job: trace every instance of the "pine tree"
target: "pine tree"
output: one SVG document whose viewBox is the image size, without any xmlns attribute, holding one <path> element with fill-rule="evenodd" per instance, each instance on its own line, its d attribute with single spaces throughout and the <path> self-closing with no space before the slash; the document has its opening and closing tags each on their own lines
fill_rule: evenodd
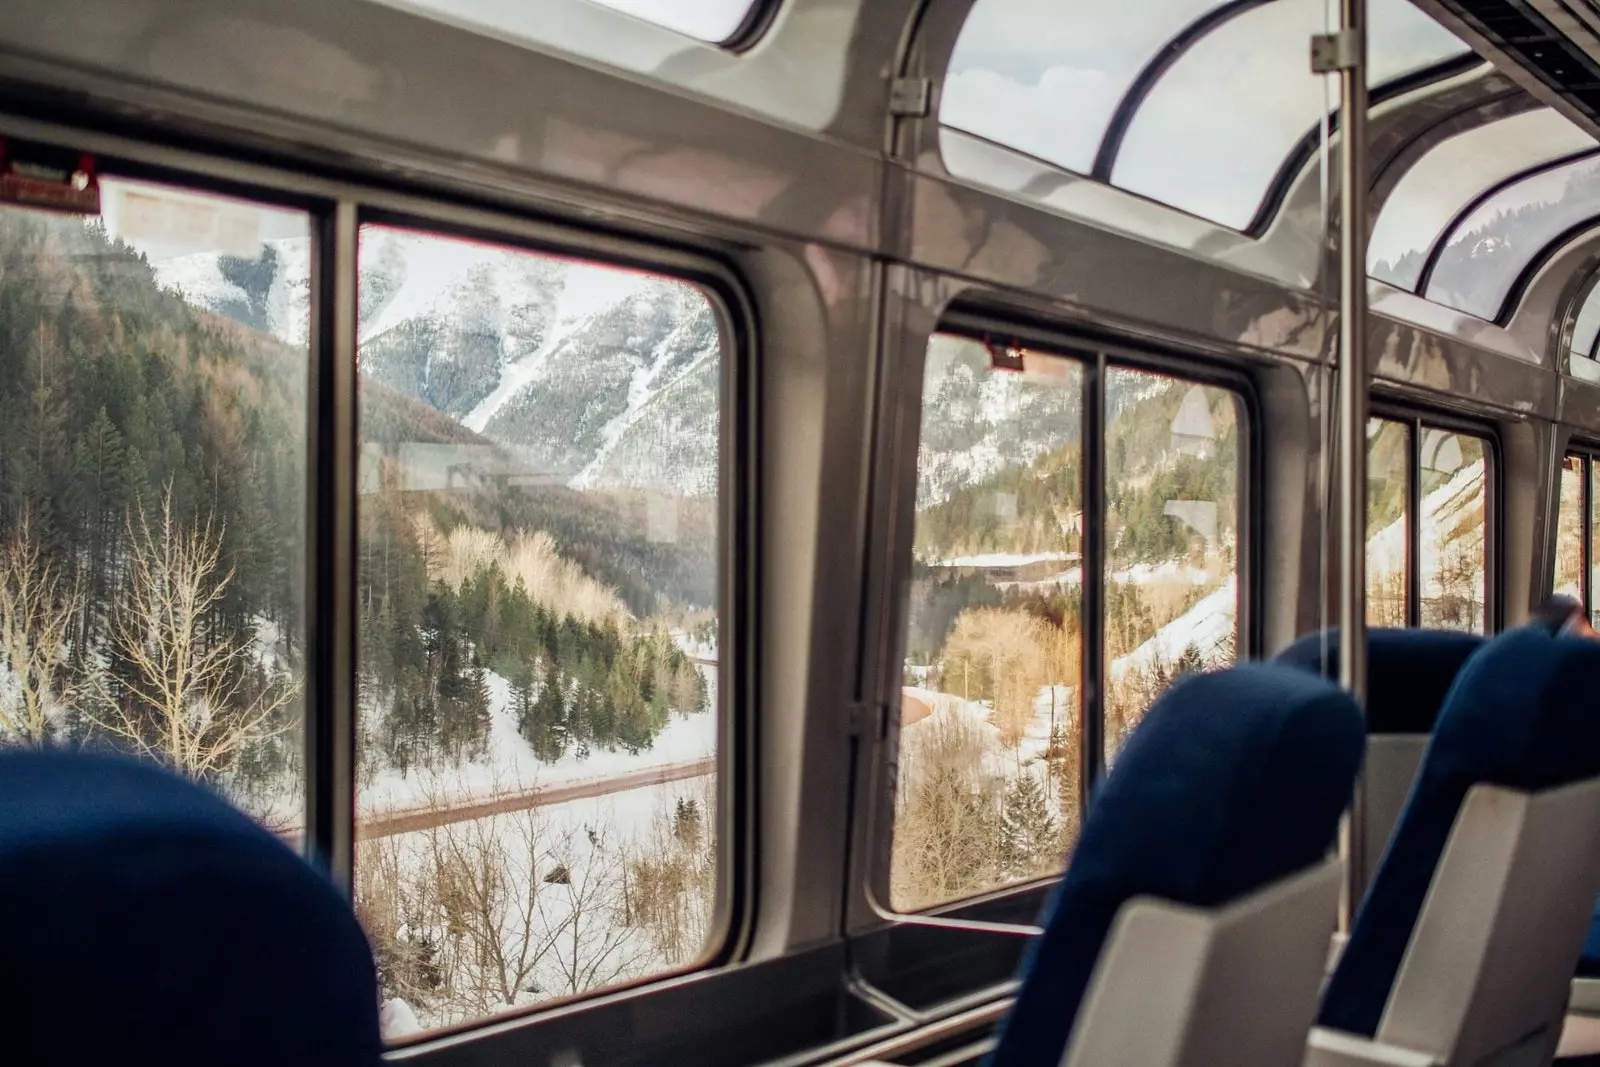
<svg viewBox="0 0 1600 1067">
<path fill-rule="evenodd" d="M 1000 832 L 1000 853 L 1002 869 L 1009 878 L 1023 878 L 1042 873 L 1058 862 L 1061 847 L 1059 823 L 1051 809 L 1043 786 L 1035 775 L 1026 772 L 1013 780 L 1006 793 Z"/>
<path fill-rule="evenodd" d="M 1175 678 L 1194 673 L 1203 673 L 1207 668 L 1199 648 L 1192 641 L 1185 646 L 1173 673 Z"/>
<path fill-rule="evenodd" d="M 673 821 L 673 831 L 675 838 L 687 848 L 693 850 L 698 848 L 702 837 L 702 821 L 698 801 L 693 797 L 679 797 L 676 802 Z"/>
</svg>

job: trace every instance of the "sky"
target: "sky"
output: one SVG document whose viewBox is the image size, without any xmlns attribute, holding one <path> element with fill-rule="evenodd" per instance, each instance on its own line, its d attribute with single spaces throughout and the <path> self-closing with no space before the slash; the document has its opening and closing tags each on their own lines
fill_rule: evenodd
<svg viewBox="0 0 1600 1067">
<path fill-rule="evenodd" d="M 1278 0 L 1241 14 L 1191 47 L 1156 86 L 1128 129 L 1114 177 L 1115 184 L 1238 228 L 1247 225 L 1275 173 L 1297 140 L 1315 127 L 1328 100 L 1329 84 L 1309 71 L 1309 38 L 1329 28 L 1324 0 Z M 1139 71 L 1170 40 L 1199 17 L 1223 5 L 1217 0 L 1140 0 L 1114 5 L 1094 0 L 979 0 L 960 36 L 941 104 L 941 120 L 1080 172 L 1088 170 L 1115 107 Z M 1463 52 L 1466 47 L 1405 0 L 1372 0 L 1372 78 L 1376 83 Z"/>
</svg>

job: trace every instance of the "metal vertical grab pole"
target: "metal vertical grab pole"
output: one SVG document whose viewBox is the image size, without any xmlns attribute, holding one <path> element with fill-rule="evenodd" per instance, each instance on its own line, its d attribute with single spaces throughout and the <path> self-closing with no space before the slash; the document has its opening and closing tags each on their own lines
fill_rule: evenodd
<svg viewBox="0 0 1600 1067">
<path fill-rule="evenodd" d="M 1339 502 L 1338 601 L 1340 683 L 1364 709 L 1366 700 L 1366 433 L 1369 377 L 1366 353 L 1367 163 L 1366 0 L 1340 0 L 1340 31 L 1313 44 L 1313 66 L 1321 73 L 1339 72 L 1341 82 L 1339 155 L 1340 215 L 1339 258 L 1340 303 L 1337 377 Z M 1346 880 L 1340 908 L 1340 928 L 1347 931 L 1365 888 L 1368 873 L 1364 868 L 1364 787 L 1359 781 L 1340 839 L 1346 863 Z"/>
</svg>

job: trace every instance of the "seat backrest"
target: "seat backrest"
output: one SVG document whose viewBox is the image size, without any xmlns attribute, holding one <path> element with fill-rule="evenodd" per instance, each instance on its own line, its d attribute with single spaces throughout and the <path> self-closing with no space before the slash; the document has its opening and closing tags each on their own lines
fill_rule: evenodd
<svg viewBox="0 0 1600 1067">
<path fill-rule="evenodd" d="M 0 913 L 7 916 L 0 1000 L 12 1021 L 11 1040 L 49 1051 L 52 1064 L 146 1062 L 170 1065 L 377 1065 L 381 1057 L 374 961 L 354 912 L 334 886 L 269 833 L 205 789 L 154 767 L 118 757 L 62 752 L 0 753 Z"/>
<path fill-rule="evenodd" d="M 1430 734 L 1454 682 L 1468 659 L 1487 642 L 1479 635 L 1440 630 L 1369 628 L 1368 637 L 1366 728 L 1369 734 Z M 1314 671 L 1328 678 L 1337 678 L 1339 669 L 1339 632 L 1336 628 L 1304 636 L 1275 656 L 1274 662 Z"/>
<path fill-rule="evenodd" d="M 1121 907 L 1069 1041 L 1064 1067 L 1100 1067 L 1104 1064 L 1137 1064 L 1141 1067 L 1300 1067 L 1315 1012 L 1342 884 L 1343 864 L 1332 859 L 1272 884 L 1222 908 L 1191 908 L 1149 899 L 1136 899 Z"/>
<path fill-rule="evenodd" d="M 1184 678 L 1154 703 L 1134 732 L 1090 808 L 1070 866 L 1047 907 L 1044 930 L 1024 959 L 1022 987 L 989 1062 L 996 1067 L 1028 1067 L 1060 1063 L 1105 940 L 1120 909 L 1138 897 L 1203 908 L 1223 907 L 1322 861 L 1332 844 L 1360 762 L 1363 732 L 1359 712 L 1349 697 L 1325 680 L 1289 667 L 1256 664 Z"/>
<path fill-rule="evenodd" d="M 1600 642 L 1553 635 L 1532 627 L 1502 634 L 1473 655 L 1452 685 L 1407 803 L 1361 906 L 1348 941 L 1325 992 L 1319 1022 L 1326 1027 L 1368 1037 L 1375 1036 L 1445 847 L 1470 788 L 1481 783 L 1536 793 L 1600 775 L 1600 719 L 1586 695 L 1600 674 Z"/>
<path fill-rule="evenodd" d="M 1427 1053 L 1443 1064 L 1549 1063 L 1560 1036 L 1569 996 L 1569 979 L 1587 927 L 1590 909 L 1600 881 L 1600 777 L 1534 793 L 1478 784 L 1469 791 L 1425 901 L 1376 1035 L 1383 1044 Z"/>
<path fill-rule="evenodd" d="M 1486 642 L 1478 635 L 1436 630 L 1376 628 L 1368 630 L 1367 746 L 1363 772 L 1362 871 L 1375 871 L 1410 792 L 1436 720 L 1450 688 L 1468 658 Z M 1337 678 L 1339 668 L 1338 629 L 1332 629 L 1302 637 L 1279 654 L 1276 661 Z"/>
</svg>

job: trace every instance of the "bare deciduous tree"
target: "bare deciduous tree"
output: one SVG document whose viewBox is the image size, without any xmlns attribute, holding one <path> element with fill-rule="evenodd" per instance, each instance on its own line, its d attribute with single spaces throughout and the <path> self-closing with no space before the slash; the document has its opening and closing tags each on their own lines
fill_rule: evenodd
<svg viewBox="0 0 1600 1067">
<path fill-rule="evenodd" d="M 999 870 L 1000 793 L 997 782 L 983 767 L 985 744 L 980 728 L 946 707 L 901 736 L 900 777 L 891 866 L 891 900 L 896 909 L 914 910 L 998 887 L 1006 882 Z"/>
<path fill-rule="evenodd" d="M 632 851 L 625 873 L 625 921 L 647 931 L 657 956 L 667 967 L 688 964 L 705 950 L 715 906 L 716 873 L 715 796 L 714 779 L 701 779 L 701 787 L 688 797 L 678 797 L 675 804 L 658 810 L 648 830 Z"/>
<path fill-rule="evenodd" d="M 247 746 L 260 743 L 293 727 L 279 714 L 297 695 L 298 685 L 275 683 L 256 691 L 248 684 L 254 649 L 226 635 L 209 632 L 208 618 L 225 595 L 235 572 L 222 566 L 222 535 L 210 522 L 187 529 L 174 518 L 170 487 L 164 495 L 154 529 L 142 508 L 129 522 L 129 586 L 113 611 L 110 626 L 111 648 L 129 668 L 122 695 L 104 695 L 92 717 L 95 725 L 140 753 L 168 764 L 192 778 L 205 779 L 226 771 Z"/>
<path fill-rule="evenodd" d="M 624 900 L 625 854 L 608 835 L 610 829 L 585 826 L 581 835 L 570 827 L 558 837 L 552 854 L 564 858 L 565 877 L 542 886 L 536 900 L 547 929 L 557 933 L 551 954 L 552 968 L 562 986 L 556 995 L 576 995 L 632 977 L 649 961 L 648 944 L 625 922 Z"/>
<path fill-rule="evenodd" d="M 611 844 L 611 827 L 552 826 L 547 812 L 534 803 L 524 808 L 405 835 L 362 841 L 358 858 L 357 907 L 376 953 L 384 997 L 400 997 L 431 1026 L 473 1021 L 518 1005 L 590 991 L 633 976 L 658 963 L 646 932 L 627 925 L 625 850 Z M 459 782 L 452 788 L 436 787 L 429 807 L 440 808 L 461 789 Z M 495 785 L 489 799 L 527 794 Z"/>
<path fill-rule="evenodd" d="M 958 615 L 944 650 L 944 669 L 950 681 L 961 680 L 963 695 L 983 693 L 993 700 L 994 718 L 1004 743 L 1014 748 L 1023 736 L 1035 711 L 1035 701 L 1046 680 L 1047 668 L 1041 621 L 1024 611 L 974 607 Z"/>
<path fill-rule="evenodd" d="M 54 564 L 44 559 L 32 531 L 30 515 L 24 514 L 12 538 L 0 547 L 0 661 L 9 676 L 8 684 L 0 685 L 0 740 L 36 747 L 49 741 L 56 710 L 76 700 L 80 688 L 68 679 L 66 668 L 67 649 L 74 622 L 82 607 L 82 592 L 76 580 L 68 582 Z"/>
</svg>

